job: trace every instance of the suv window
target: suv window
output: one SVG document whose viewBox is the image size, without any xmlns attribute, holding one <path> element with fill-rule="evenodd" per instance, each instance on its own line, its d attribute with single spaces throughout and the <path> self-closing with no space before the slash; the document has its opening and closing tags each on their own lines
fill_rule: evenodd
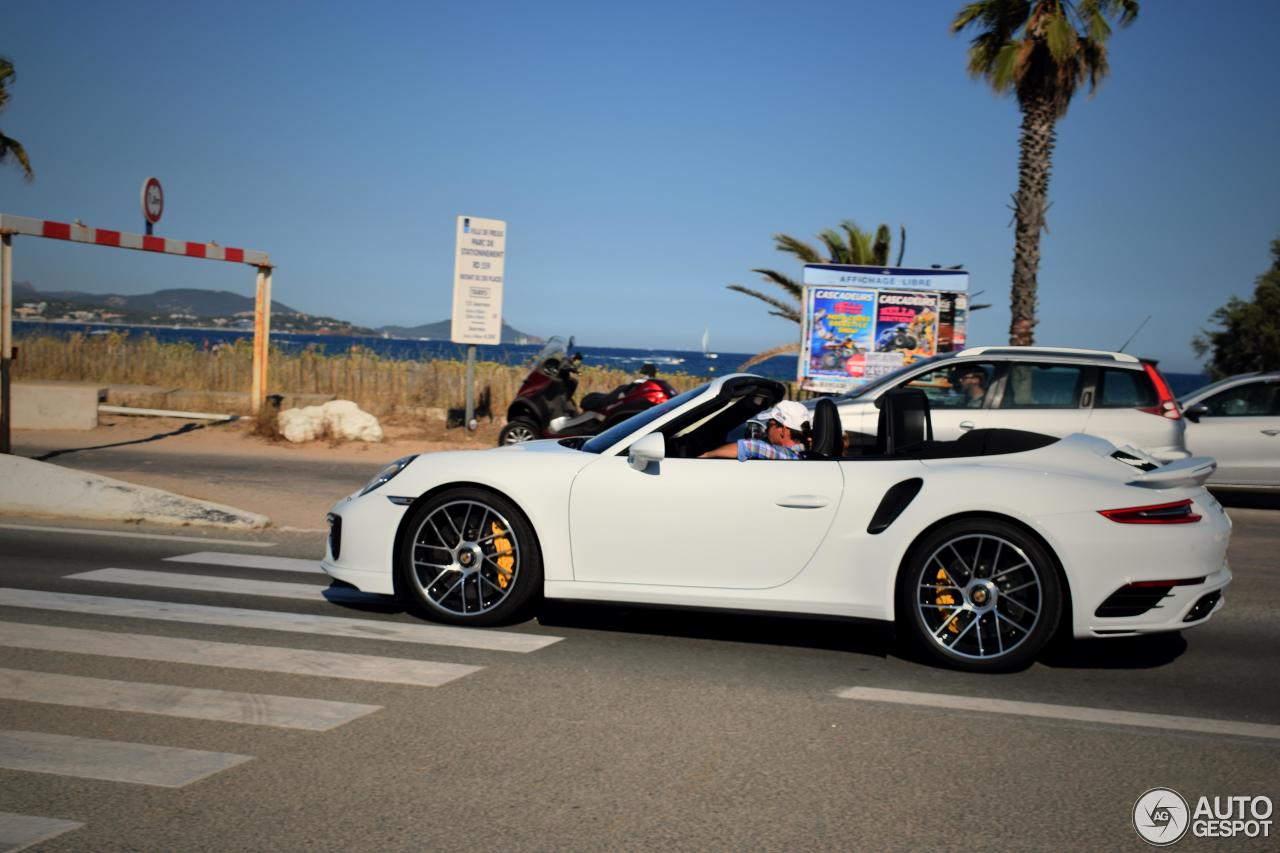
<svg viewBox="0 0 1280 853">
<path fill-rule="evenodd" d="M 1079 406 L 1086 367 L 1075 365 L 1036 364 L 1010 364 L 1008 375 L 1000 405 L 1001 409 L 1030 408 L 1075 408 Z"/>
<path fill-rule="evenodd" d="M 994 364 L 989 362 L 966 362 L 959 364 L 948 364 L 917 376 L 900 387 L 921 389 L 927 395 L 931 409 L 981 408 L 995 371 Z"/>
<path fill-rule="evenodd" d="M 1152 407 L 1158 405 L 1158 395 L 1151 380 L 1145 372 L 1135 370 L 1104 368 L 1101 372 L 1099 392 L 1095 407 L 1101 408 Z"/>
<path fill-rule="evenodd" d="M 1203 404 L 1208 407 L 1207 416 L 1263 416 L 1280 414 L 1280 382 L 1253 382 L 1226 390 L 1209 398 Z"/>
</svg>

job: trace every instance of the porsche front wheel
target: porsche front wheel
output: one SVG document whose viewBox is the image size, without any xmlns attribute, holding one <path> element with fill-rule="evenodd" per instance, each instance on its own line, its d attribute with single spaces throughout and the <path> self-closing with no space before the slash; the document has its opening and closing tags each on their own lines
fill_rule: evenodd
<svg viewBox="0 0 1280 853">
<path fill-rule="evenodd" d="M 974 671 L 1005 671 L 1029 665 L 1056 631 L 1062 608 L 1063 589 L 1051 556 L 1039 542 L 1014 525 L 994 519 L 963 519 L 944 525 L 919 543 L 913 551 L 899 589 L 898 617 L 927 655 L 952 667 Z"/>
<path fill-rule="evenodd" d="M 456 625 L 488 626 L 513 621 L 522 615 L 540 592 L 542 580 L 541 557 L 530 526 L 518 509 L 504 497 L 478 489 L 459 488 L 440 493 L 417 509 L 410 520 L 400 562 L 402 593 L 430 618 Z"/>
</svg>

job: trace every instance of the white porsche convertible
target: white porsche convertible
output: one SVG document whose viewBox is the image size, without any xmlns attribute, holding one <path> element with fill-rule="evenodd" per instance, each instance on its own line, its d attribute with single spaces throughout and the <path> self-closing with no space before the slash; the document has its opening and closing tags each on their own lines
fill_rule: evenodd
<svg viewBox="0 0 1280 853">
<path fill-rule="evenodd" d="M 483 451 L 436 453 L 397 460 L 331 511 L 325 572 L 366 592 L 399 595 L 424 616 L 457 625 L 488 626 L 523 618 L 543 597 L 843 616 L 894 621 L 937 660 L 969 670 L 1003 670 L 1027 665 L 1061 627 L 1077 637 L 1110 637 L 1179 630 L 1202 623 L 1222 605 L 1222 591 L 1232 577 L 1225 559 L 1231 522 L 1202 484 L 1215 468 L 1213 460 L 1197 457 L 1162 466 L 1140 452 L 1079 433 L 1061 439 L 1015 430 L 974 430 L 955 441 L 932 441 L 927 400 L 917 389 L 895 392 L 880 399 L 878 445 L 848 456 L 834 405 L 820 400 L 813 417 L 813 451 L 800 461 L 701 459 L 698 454 L 744 435 L 753 416 L 782 399 L 786 388 L 776 381 L 741 374 L 723 377 L 631 418 L 594 437 L 531 442 Z"/>
</svg>

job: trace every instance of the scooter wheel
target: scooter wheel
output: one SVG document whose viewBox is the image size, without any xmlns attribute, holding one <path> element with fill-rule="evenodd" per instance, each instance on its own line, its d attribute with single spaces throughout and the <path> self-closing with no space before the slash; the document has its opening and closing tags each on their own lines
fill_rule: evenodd
<svg viewBox="0 0 1280 853">
<path fill-rule="evenodd" d="M 499 446 L 515 444 L 537 439 L 541 436 L 541 431 L 534 422 L 525 418 L 517 418 L 508 422 L 501 430 L 498 437 Z"/>
</svg>

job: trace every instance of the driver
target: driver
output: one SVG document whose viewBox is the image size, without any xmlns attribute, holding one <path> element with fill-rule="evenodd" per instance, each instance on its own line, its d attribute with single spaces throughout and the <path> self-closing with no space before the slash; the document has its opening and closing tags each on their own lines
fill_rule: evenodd
<svg viewBox="0 0 1280 853">
<path fill-rule="evenodd" d="M 783 401 L 756 417 L 766 423 L 765 440 L 744 438 L 703 453 L 699 458 L 737 458 L 740 462 L 752 459 L 793 460 L 801 458 L 801 453 L 810 445 L 811 437 L 810 411 L 804 406 L 796 401 Z"/>
</svg>

